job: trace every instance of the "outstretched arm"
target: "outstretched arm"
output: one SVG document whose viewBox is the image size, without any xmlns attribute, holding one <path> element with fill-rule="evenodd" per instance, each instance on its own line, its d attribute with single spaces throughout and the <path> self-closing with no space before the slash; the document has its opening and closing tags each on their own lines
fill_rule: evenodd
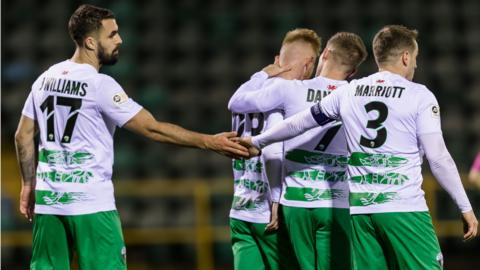
<svg viewBox="0 0 480 270">
<path fill-rule="evenodd" d="M 473 211 L 470 203 L 463 186 L 456 165 L 447 149 L 441 133 L 432 133 L 419 136 L 420 144 L 426 155 L 432 172 L 435 177 L 444 190 L 445 189 L 455 202 L 462 213 L 462 219 L 464 223 L 464 239 L 467 240 L 476 236 L 477 232 L 478 222 Z"/>
<path fill-rule="evenodd" d="M 123 126 L 127 129 L 157 142 L 173 144 L 183 146 L 210 150 L 229 157 L 248 157 L 248 152 L 246 148 L 236 143 L 229 140 L 229 138 L 236 136 L 236 132 L 227 132 L 214 135 L 210 135 L 194 132 L 173 124 L 164 122 L 158 122 L 146 109 L 142 109 Z"/>
<path fill-rule="evenodd" d="M 306 131 L 315 127 L 324 125 L 334 120 L 323 113 L 320 107 L 320 104 L 316 104 L 310 108 L 298 113 L 274 126 L 258 136 L 242 138 L 238 139 L 242 144 L 249 148 L 250 154 L 254 156 L 260 154 L 260 149 L 273 143 L 290 139 L 303 133 Z"/>
<path fill-rule="evenodd" d="M 28 117 L 22 115 L 15 136 L 15 142 L 16 152 L 22 178 L 22 187 L 20 197 L 20 211 L 27 219 L 31 221 L 33 217 L 35 200 L 34 195 L 36 179 L 36 172 L 35 149 L 34 139 L 35 133 L 35 121 Z"/>
<path fill-rule="evenodd" d="M 314 105 L 310 108 L 296 114 L 263 133 L 252 138 L 246 138 L 239 140 L 242 144 L 248 147 L 251 155 L 258 155 L 260 149 L 272 143 L 287 140 L 299 135 L 308 130 L 318 126 L 322 126 L 336 119 L 340 119 L 340 114 L 339 112 L 341 100 L 343 95 L 348 93 L 348 85 L 338 89 L 323 99 L 321 102 Z"/>
</svg>

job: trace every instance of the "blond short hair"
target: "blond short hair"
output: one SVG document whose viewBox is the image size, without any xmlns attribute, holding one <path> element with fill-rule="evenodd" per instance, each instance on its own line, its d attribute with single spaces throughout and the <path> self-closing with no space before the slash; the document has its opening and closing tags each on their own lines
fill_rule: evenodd
<svg viewBox="0 0 480 270">
<path fill-rule="evenodd" d="M 317 34 L 316 32 L 310 29 L 302 28 L 298 28 L 287 32 L 287 33 L 284 38 L 282 44 L 282 46 L 286 44 L 292 43 L 297 41 L 301 41 L 307 43 L 311 46 L 315 53 L 317 57 L 319 56 L 321 47 L 321 39 Z"/>
<path fill-rule="evenodd" d="M 327 44 L 327 48 L 333 52 L 334 56 L 339 63 L 347 67 L 349 71 L 353 71 L 363 62 L 364 62 L 368 54 L 366 47 L 362 39 L 357 34 L 346 32 L 338 32 L 328 40 Z"/>
</svg>

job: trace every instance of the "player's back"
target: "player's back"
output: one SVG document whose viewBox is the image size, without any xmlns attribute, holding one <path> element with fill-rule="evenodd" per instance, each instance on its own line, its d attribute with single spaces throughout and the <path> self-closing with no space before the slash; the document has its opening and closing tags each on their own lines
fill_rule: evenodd
<svg viewBox="0 0 480 270">
<path fill-rule="evenodd" d="M 284 142 L 284 152 L 285 184 L 283 190 L 281 204 L 296 207 L 333 207 L 348 208 L 348 187 L 345 174 L 347 157 L 348 153 L 343 128 L 340 121 L 335 121 L 323 126 L 312 129 L 296 137 Z M 282 107 L 286 119 L 301 111 L 309 108 L 320 101 L 341 86 L 347 84 L 347 81 L 334 80 L 324 77 L 318 77 L 308 80 L 282 81 L 285 86 L 282 91 L 284 101 Z"/>
<path fill-rule="evenodd" d="M 254 223 L 270 223 L 271 191 L 265 157 L 263 154 L 260 156 L 247 159 L 232 159 L 232 165 L 234 180 L 234 196 L 230 213 L 230 217 Z M 278 111 L 269 111 L 271 112 L 260 113 L 232 114 L 232 129 L 237 132 L 237 136 L 254 136 L 260 134 L 274 124 L 283 120 L 282 114 Z M 281 153 L 281 144 L 272 144 L 264 149 L 264 153 L 271 151 L 277 151 Z M 270 181 L 279 181 L 277 178 Z"/>
<path fill-rule="evenodd" d="M 352 81 L 343 91 L 339 100 L 340 115 L 346 130 L 348 146 L 351 154 L 349 162 L 350 189 L 352 193 L 350 199 L 352 213 L 390 212 L 401 211 L 423 211 L 427 210 L 421 187 L 422 180 L 421 167 L 423 153 L 419 150 L 418 135 L 439 130 L 439 113 L 438 105 L 434 96 L 425 86 L 409 81 L 399 75 L 384 71 L 361 79 Z"/>
<path fill-rule="evenodd" d="M 39 161 L 37 169 L 36 208 L 36 213 L 69 214 L 80 214 L 94 212 L 105 209 L 110 210 L 115 209 L 111 179 L 113 160 L 113 134 L 116 126 L 121 126 L 129 119 L 140 110 L 140 106 L 128 98 L 121 87 L 110 77 L 99 73 L 93 66 L 86 64 L 79 64 L 68 60 L 52 66 L 39 77 L 33 85 L 31 92 L 27 100 L 23 114 L 37 121 L 39 129 Z"/>
<path fill-rule="evenodd" d="M 286 81 L 289 85 L 284 96 L 284 102 L 283 109 L 285 118 L 288 118 L 306 109 L 319 102 L 338 88 L 349 82 L 342 80 L 335 80 L 320 76 L 309 80 L 302 80 Z M 343 129 L 340 122 L 336 121 L 308 131 L 298 137 L 288 140 L 288 148 L 301 147 L 318 151 L 324 151 L 333 154 L 340 154 L 342 155 L 347 153 Z M 324 136 L 326 132 L 334 127 L 335 134 L 328 140 L 321 142 L 321 138 Z"/>
</svg>

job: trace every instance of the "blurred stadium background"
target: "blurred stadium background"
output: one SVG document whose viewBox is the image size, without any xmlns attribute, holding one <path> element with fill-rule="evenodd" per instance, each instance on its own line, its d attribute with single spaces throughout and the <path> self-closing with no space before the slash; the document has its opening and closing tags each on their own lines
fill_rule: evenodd
<svg viewBox="0 0 480 270">
<path fill-rule="evenodd" d="M 447 144 L 461 172 L 466 173 L 480 144 L 480 0 L 402 0 L 362 0 L 233 1 L 219 0 L 196 1 L 192 0 L 132 0 L 102 1 L 86 1 L 115 11 L 123 41 L 118 64 L 102 70 L 117 79 L 130 96 L 152 112 L 158 119 L 179 124 L 187 128 L 209 133 L 221 132 L 230 129 L 230 115 L 225 106 L 234 90 L 253 73 L 273 61 L 285 32 L 297 27 L 313 28 L 325 41 L 335 32 L 342 30 L 359 33 L 369 47 L 374 34 L 385 24 L 402 24 L 420 31 L 420 53 L 415 80 L 428 86 L 436 94 L 442 109 L 442 124 Z M 217 155 L 200 151 L 152 143 L 120 129 L 116 134 L 114 176 L 118 207 L 123 223 L 130 269 L 232 269 L 232 257 L 227 224 L 232 190 L 230 161 Z M 34 79 L 49 66 L 70 57 L 75 49 L 67 33 L 67 19 L 81 2 L 58 0 L 4 0 L 2 4 L 2 59 L 1 66 L 2 108 L 1 255 L 1 269 L 27 269 L 31 253 L 31 226 L 18 213 L 19 173 L 14 154 L 13 137 L 22 107 Z M 433 179 L 427 176 L 425 188 L 445 257 L 445 269 L 475 269 L 480 263 L 480 240 L 463 243 L 461 239 L 461 226 L 455 206 L 446 193 L 439 189 Z M 376 71 L 373 58 L 369 57 L 356 76 L 362 76 Z M 467 185 L 469 195 L 479 217 L 480 192 Z"/>
</svg>

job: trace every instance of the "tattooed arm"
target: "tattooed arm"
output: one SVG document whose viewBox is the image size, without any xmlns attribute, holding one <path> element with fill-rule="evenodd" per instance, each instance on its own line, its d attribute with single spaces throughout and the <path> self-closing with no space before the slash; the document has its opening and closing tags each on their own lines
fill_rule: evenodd
<svg viewBox="0 0 480 270">
<path fill-rule="evenodd" d="M 15 143 L 17 158 L 20 168 L 22 179 L 22 187 L 20 197 L 20 211 L 28 220 L 32 221 L 34 206 L 34 195 L 36 178 L 35 173 L 36 173 L 35 148 L 34 142 L 35 130 L 35 121 L 25 116 L 22 116 L 19 123 L 15 136 Z"/>
</svg>

